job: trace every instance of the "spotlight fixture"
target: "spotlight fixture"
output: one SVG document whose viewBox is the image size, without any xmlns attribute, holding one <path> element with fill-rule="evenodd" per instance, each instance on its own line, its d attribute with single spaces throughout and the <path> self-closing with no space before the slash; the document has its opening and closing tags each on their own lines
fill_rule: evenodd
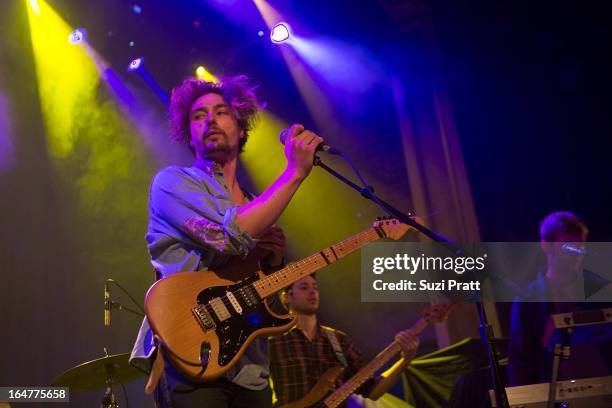
<svg viewBox="0 0 612 408">
<path fill-rule="evenodd" d="M 144 58 L 142 57 L 138 57 L 131 61 L 129 65 L 128 66 L 128 72 L 134 72 L 138 70 L 142 65 L 144 61 Z"/>
<path fill-rule="evenodd" d="M 142 8 L 138 5 L 137 4 L 133 6 L 132 9 L 135 14 L 141 14 L 142 10 Z"/>
<path fill-rule="evenodd" d="M 214 82 L 213 83 L 218 81 L 216 77 L 206 70 L 204 66 L 198 66 L 195 71 L 195 72 L 197 78 L 210 82 Z"/>
<path fill-rule="evenodd" d="M 285 41 L 290 38 L 290 33 L 289 24 L 282 22 L 277 24 L 272 28 L 270 38 L 272 42 L 276 43 L 280 43 Z"/>
<path fill-rule="evenodd" d="M 86 40 L 87 36 L 87 32 L 86 29 L 82 28 L 78 28 L 74 30 L 73 30 L 69 36 L 68 39 L 69 43 L 74 44 L 78 44 Z"/>
<path fill-rule="evenodd" d="M 169 96 L 168 92 L 161 87 L 154 78 L 148 70 L 145 64 L 144 57 L 141 56 L 134 59 L 130 62 L 128 66 L 127 71 L 136 75 L 144 81 L 146 85 L 150 88 L 160 101 L 163 104 L 167 107 L 169 103 Z"/>
</svg>

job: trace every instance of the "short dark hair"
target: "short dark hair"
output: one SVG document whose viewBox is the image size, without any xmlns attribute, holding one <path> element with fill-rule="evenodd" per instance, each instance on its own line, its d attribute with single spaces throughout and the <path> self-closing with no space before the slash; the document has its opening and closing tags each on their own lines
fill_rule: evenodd
<svg viewBox="0 0 612 408">
<path fill-rule="evenodd" d="M 172 90 L 169 109 L 169 117 L 171 132 L 171 140 L 189 145 L 191 139 L 190 128 L 190 112 L 192 104 L 200 97 L 210 93 L 214 93 L 222 96 L 225 102 L 230 106 L 237 121 L 238 126 L 244 133 L 244 137 L 241 141 L 239 147 L 241 153 L 248 137 L 248 133 L 255 125 L 258 111 L 263 108 L 263 104 L 259 103 L 255 94 L 256 87 L 250 85 L 247 76 L 241 75 L 233 77 L 223 77 L 217 82 L 211 82 L 192 77 L 185 78 L 182 83 Z"/>
<path fill-rule="evenodd" d="M 308 276 L 312 277 L 316 282 L 317 278 L 316 273 L 312 273 L 299 279 L 300 280 L 307 277 Z M 284 289 L 283 292 L 288 292 L 292 289 L 293 285 L 298 281 L 294 282 L 289 286 Z"/>
<path fill-rule="evenodd" d="M 540 238 L 542 241 L 553 242 L 557 239 L 559 234 L 563 233 L 568 234 L 575 234 L 587 237 L 589 231 L 586 225 L 582 220 L 572 213 L 567 211 L 558 211 L 548 215 L 540 222 Z"/>
</svg>

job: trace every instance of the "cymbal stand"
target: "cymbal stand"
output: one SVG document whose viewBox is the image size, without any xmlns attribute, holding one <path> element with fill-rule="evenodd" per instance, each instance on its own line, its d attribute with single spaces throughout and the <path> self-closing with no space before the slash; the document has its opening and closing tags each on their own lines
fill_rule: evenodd
<svg viewBox="0 0 612 408">
<path fill-rule="evenodd" d="M 119 405 L 115 396 L 113 392 L 114 378 L 114 367 L 112 363 L 107 363 L 109 364 L 105 364 L 105 369 L 107 377 L 105 382 L 106 384 L 106 389 L 102 399 L 100 407 L 103 408 L 119 408 Z M 106 348 L 104 348 L 104 352 L 107 358 L 109 355 Z"/>
</svg>

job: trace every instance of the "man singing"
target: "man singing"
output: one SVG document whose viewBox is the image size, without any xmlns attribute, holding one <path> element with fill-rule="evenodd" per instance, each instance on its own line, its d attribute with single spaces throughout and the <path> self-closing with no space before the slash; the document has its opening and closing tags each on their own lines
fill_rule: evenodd
<svg viewBox="0 0 612 408">
<path fill-rule="evenodd" d="M 236 178 L 238 156 L 244 147 L 260 106 L 252 87 L 244 75 L 222 79 L 218 84 L 190 77 L 173 90 L 169 109 L 172 138 L 189 146 L 196 159 L 191 167 L 170 166 L 161 170 L 154 176 L 150 190 L 149 212 L 150 216 L 146 238 L 152 263 L 159 277 L 163 278 L 177 272 L 217 270 L 230 262 L 242 258 L 255 249 L 263 253 L 262 265 L 273 269 L 282 263 L 285 239 L 282 231 L 274 225 L 301 184 L 311 171 L 315 150 L 323 139 L 296 123 L 289 128 L 284 150 L 287 163 L 283 173 L 256 199 L 243 189 Z M 268 385 L 269 365 L 266 339 L 260 339 L 251 343 L 239 361 L 223 378 L 203 384 L 191 382 L 167 362 L 155 390 L 155 399 L 159 407 L 271 407 L 271 395 Z M 147 372 L 151 370 L 151 362 L 155 352 L 150 328 L 145 319 L 132 354 L 131 363 Z"/>
</svg>

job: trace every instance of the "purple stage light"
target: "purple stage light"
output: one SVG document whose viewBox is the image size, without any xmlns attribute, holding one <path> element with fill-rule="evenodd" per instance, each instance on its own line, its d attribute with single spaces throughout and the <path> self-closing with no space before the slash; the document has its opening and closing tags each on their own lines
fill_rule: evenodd
<svg viewBox="0 0 612 408">
<path fill-rule="evenodd" d="M 74 30 L 73 30 L 68 39 L 69 43 L 74 44 L 78 44 L 86 40 L 87 36 L 87 32 L 86 29 L 82 28 L 78 28 Z"/>
<path fill-rule="evenodd" d="M 285 41 L 290 37 L 290 33 L 289 24 L 282 22 L 277 24 L 272 28 L 270 38 L 272 42 L 276 43 L 280 43 Z"/>
<path fill-rule="evenodd" d="M 141 66 L 144 61 L 144 58 L 142 57 L 138 57 L 131 61 L 128 67 L 128 72 L 133 72 L 138 70 Z"/>
<path fill-rule="evenodd" d="M 134 5 L 132 9 L 134 13 L 139 14 L 141 14 L 142 10 L 142 8 L 138 5 Z"/>
</svg>

